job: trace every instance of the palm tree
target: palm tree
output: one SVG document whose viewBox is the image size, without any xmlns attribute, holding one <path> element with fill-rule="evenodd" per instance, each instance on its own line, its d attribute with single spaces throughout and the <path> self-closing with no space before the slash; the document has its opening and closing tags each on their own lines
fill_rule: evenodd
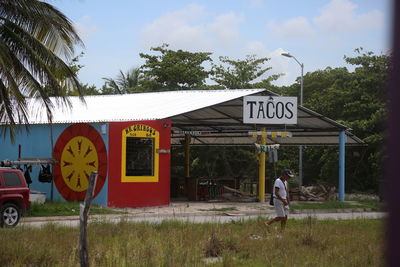
<svg viewBox="0 0 400 267">
<path fill-rule="evenodd" d="M 133 68 L 124 73 L 121 69 L 119 74 L 116 79 L 110 78 L 102 78 L 105 80 L 105 84 L 103 87 L 103 91 L 110 93 L 121 94 L 128 93 L 133 91 L 134 92 L 136 87 L 139 85 L 140 79 L 140 69 L 138 68 Z"/>
<path fill-rule="evenodd" d="M 47 112 L 49 120 L 51 120 L 51 112 L 54 105 L 48 95 L 59 95 L 58 103 L 69 104 L 66 91 L 71 90 L 78 91 L 81 96 L 81 86 L 74 71 L 64 61 L 70 60 L 74 53 L 74 45 L 78 44 L 84 46 L 82 42 L 69 19 L 52 5 L 36 0 L 0 0 L 0 124 L 11 126 L 20 123 L 29 124 L 26 98 L 35 98 L 42 102 Z"/>
</svg>

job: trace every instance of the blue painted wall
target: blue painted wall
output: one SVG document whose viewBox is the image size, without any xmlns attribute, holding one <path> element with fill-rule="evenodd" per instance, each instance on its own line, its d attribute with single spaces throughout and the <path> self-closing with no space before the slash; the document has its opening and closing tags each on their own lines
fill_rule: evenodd
<svg viewBox="0 0 400 267">
<path fill-rule="evenodd" d="M 24 126 L 18 126 L 18 133 L 15 138 L 15 142 L 11 144 L 11 140 L 8 134 L 0 138 L 0 161 L 5 160 L 18 160 L 18 148 L 21 144 L 21 158 L 52 158 L 51 135 L 51 130 L 50 125 L 31 125 L 28 133 Z M 47 200 L 50 200 L 51 196 L 51 183 L 42 183 L 38 181 L 38 176 L 40 168 L 40 165 L 33 165 L 31 174 L 32 182 L 30 185 L 30 189 L 36 191 L 45 192 Z M 93 201 L 95 204 L 107 206 L 108 184 L 108 176 L 105 183 L 100 192 Z M 59 136 L 70 124 L 58 124 L 52 126 L 53 136 L 53 147 L 55 144 Z M 106 124 L 106 132 L 104 135 L 101 131 L 101 127 L 104 123 L 100 124 L 91 124 L 99 133 L 102 137 L 108 152 L 108 124 Z M 53 191 L 53 200 L 60 201 L 65 201 L 58 191 L 54 184 Z"/>
</svg>

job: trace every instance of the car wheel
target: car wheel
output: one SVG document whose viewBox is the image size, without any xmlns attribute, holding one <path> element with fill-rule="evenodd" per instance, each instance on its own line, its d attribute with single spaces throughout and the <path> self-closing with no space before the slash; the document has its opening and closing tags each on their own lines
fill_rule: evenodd
<svg viewBox="0 0 400 267">
<path fill-rule="evenodd" d="M 1 208 L 1 214 L 0 223 L 2 227 L 13 227 L 17 225 L 19 221 L 20 217 L 20 213 L 21 214 L 19 209 L 15 204 L 7 203 Z"/>
</svg>

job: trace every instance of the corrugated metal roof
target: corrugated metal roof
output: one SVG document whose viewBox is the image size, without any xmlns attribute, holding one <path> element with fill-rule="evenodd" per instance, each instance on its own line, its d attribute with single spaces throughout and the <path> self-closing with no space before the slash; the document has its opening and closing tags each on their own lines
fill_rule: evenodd
<svg viewBox="0 0 400 267">
<path fill-rule="evenodd" d="M 86 105 L 77 97 L 69 97 L 73 108 L 68 110 L 66 107 L 55 107 L 53 114 L 53 123 L 101 122 L 149 120 L 163 119 L 222 103 L 234 99 L 264 91 L 264 89 L 237 89 L 233 90 L 199 90 L 177 91 L 159 92 L 128 94 L 120 95 L 107 95 L 85 96 Z M 43 124 L 48 123 L 47 116 L 43 106 L 36 102 L 30 105 L 29 110 L 31 110 L 30 119 L 30 124 Z"/>
<path fill-rule="evenodd" d="M 296 125 L 261 125 L 243 123 L 243 97 L 251 95 L 278 96 L 274 92 L 263 89 L 235 89 L 233 90 L 198 90 L 143 93 L 118 95 L 108 95 L 86 96 L 84 104 L 78 97 L 70 97 L 72 109 L 58 106 L 53 110 L 53 123 L 59 124 L 83 122 L 87 123 L 146 120 L 168 119 L 172 120 L 172 133 L 171 144 L 180 145 L 184 138 L 185 133 L 192 133 L 192 145 L 250 145 L 257 141 L 256 137 L 249 136 L 249 131 L 260 130 L 263 126 L 269 131 L 285 131 L 290 132 L 292 137 L 283 138 L 267 136 L 267 144 L 296 145 L 339 145 L 339 132 L 346 131 L 347 138 L 346 145 L 365 145 L 363 141 L 353 135 L 348 127 L 304 107 L 298 105 L 298 121 Z M 46 113 L 42 105 L 31 102 L 29 109 L 31 111 L 30 124 L 48 124 Z"/>
<path fill-rule="evenodd" d="M 350 132 L 351 129 L 346 126 L 302 106 L 298 106 L 298 119 L 296 125 L 275 125 L 243 124 L 243 97 L 239 97 L 216 105 L 206 107 L 196 110 L 170 117 L 173 127 L 172 144 L 179 145 L 182 141 L 185 135 L 179 132 L 193 132 L 191 145 L 248 145 L 258 141 L 255 137 L 249 136 L 248 132 L 258 130 L 264 127 L 269 131 L 280 132 L 290 132 L 292 137 L 281 138 L 279 137 L 267 137 L 267 144 L 296 145 L 338 145 L 339 141 L 339 132 L 346 131 L 347 138 L 346 145 L 364 145 L 365 143 Z M 254 94 L 268 96 L 277 96 L 277 94 L 268 90 L 264 90 Z"/>
</svg>

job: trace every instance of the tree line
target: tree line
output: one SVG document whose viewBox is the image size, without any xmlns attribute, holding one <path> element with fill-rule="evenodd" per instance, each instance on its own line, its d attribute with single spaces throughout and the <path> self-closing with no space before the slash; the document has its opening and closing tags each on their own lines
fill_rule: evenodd
<svg viewBox="0 0 400 267">
<path fill-rule="evenodd" d="M 220 64 L 214 63 L 211 57 L 212 52 L 190 52 L 179 49 L 175 50 L 170 49 L 168 44 L 164 44 L 158 47 L 154 47 L 150 49 L 153 54 L 139 53 L 140 57 L 144 59 L 145 63 L 138 67 L 133 67 L 126 71 L 120 70 L 118 75 L 115 78 L 103 77 L 104 83 L 101 88 L 96 88 L 95 86 L 83 85 L 86 94 L 118 94 L 146 92 L 203 89 L 234 89 L 253 88 L 256 86 L 266 87 L 282 75 L 271 75 L 264 77 L 266 72 L 273 68 L 264 65 L 271 59 L 266 57 L 262 58 L 258 58 L 254 55 L 247 55 L 245 59 L 233 60 L 223 56 L 219 57 Z M 75 61 L 71 62 L 71 66 L 78 70 L 82 67 L 77 63 L 78 57 L 76 57 Z M 212 86 L 206 81 L 215 81 Z M 73 95 L 77 93 L 73 92 L 69 93 Z M 253 82 L 259 80 L 256 84 Z"/>
</svg>

